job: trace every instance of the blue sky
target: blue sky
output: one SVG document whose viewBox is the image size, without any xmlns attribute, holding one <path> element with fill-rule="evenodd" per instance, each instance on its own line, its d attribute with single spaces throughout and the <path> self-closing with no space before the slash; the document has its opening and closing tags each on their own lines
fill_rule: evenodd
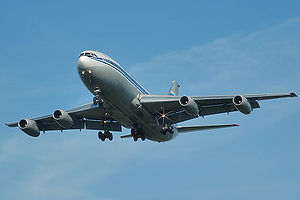
<svg viewBox="0 0 300 200">
<path fill-rule="evenodd" d="M 0 146 L 0 199 L 107 199 L 111 200 L 128 199 L 293 199 L 299 199 L 300 175 L 300 140 L 299 121 L 300 104 L 298 98 L 260 102 L 261 107 L 248 116 L 239 113 L 225 114 L 196 119 L 184 124 L 239 123 L 241 127 L 180 135 L 175 140 L 160 144 L 149 141 L 135 143 L 131 140 L 121 140 L 116 132 L 114 141 L 104 143 L 98 140 L 95 131 L 83 131 L 49 132 L 33 139 L 19 130 L 6 127 L 4 123 L 51 113 L 57 108 L 68 109 L 91 101 L 92 95 L 85 89 L 78 76 L 76 66 L 77 57 L 81 51 L 91 49 L 104 52 L 116 60 L 153 94 L 166 94 L 173 78 L 181 84 L 181 94 L 190 95 L 240 94 L 249 93 L 284 92 L 293 91 L 300 94 L 299 80 L 300 74 L 300 5 L 298 1 L 254 1 L 99 1 L 90 2 L 76 1 L 3 1 L 0 16 L 1 89 Z"/>
</svg>

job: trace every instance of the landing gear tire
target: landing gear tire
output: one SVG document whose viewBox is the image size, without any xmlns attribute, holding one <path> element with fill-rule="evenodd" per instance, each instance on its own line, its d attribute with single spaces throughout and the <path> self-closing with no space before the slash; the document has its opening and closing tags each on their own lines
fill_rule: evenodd
<svg viewBox="0 0 300 200">
<path fill-rule="evenodd" d="M 172 135 L 174 132 L 173 127 L 171 125 L 169 128 L 169 131 Z"/>
<path fill-rule="evenodd" d="M 95 96 L 94 98 L 93 96 L 93 104 L 96 105 L 99 103 L 99 98 Z"/>
<path fill-rule="evenodd" d="M 136 133 L 135 129 L 131 129 L 131 134 L 133 137 Z"/>
<path fill-rule="evenodd" d="M 165 136 L 167 131 L 164 127 L 163 127 L 160 132 Z"/>
<path fill-rule="evenodd" d="M 146 140 L 145 139 L 145 135 L 142 130 L 143 129 L 138 128 L 140 129 L 135 130 L 137 129 L 131 129 L 131 134 L 135 142 L 136 141 L 139 139 L 137 138 L 141 138 L 142 141 Z"/>
<path fill-rule="evenodd" d="M 105 141 L 106 137 L 105 134 L 103 134 L 100 130 L 98 133 L 98 138 L 102 140 L 103 141 Z"/>
<path fill-rule="evenodd" d="M 111 132 L 107 131 L 106 130 L 103 134 L 100 130 L 98 133 L 98 138 L 102 140 L 102 141 L 106 141 L 105 140 L 107 137 L 111 142 L 113 139 L 113 134 Z"/>
<path fill-rule="evenodd" d="M 111 132 L 108 132 L 108 138 L 111 142 L 113 140 L 113 136 Z"/>
<path fill-rule="evenodd" d="M 164 135 L 166 135 L 167 132 L 170 132 L 172 135 L 174 132 L 174 130 L 172 126 L 164 125 L 166 126 L 162 126 L 161 129 L 161 131 L 160 132 Z"/>
<path fill-rule="evenodd" d="M 131 134 L 135 142 L 136 141 L 138 140 L 138 136 L 135 129 L 132 128 L 131 130 Z"/>
</svg>

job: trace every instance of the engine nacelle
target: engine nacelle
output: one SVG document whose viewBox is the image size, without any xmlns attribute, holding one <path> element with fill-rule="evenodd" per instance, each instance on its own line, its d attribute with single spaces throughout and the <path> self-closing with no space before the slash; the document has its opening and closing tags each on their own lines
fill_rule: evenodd
<svg viewBox="0 0 300 200">
<path fill-rule="evenodd" d="M 199 114 L 199 110 L 198 106 L 194 100 L 190 97 L 186 96 L 182 96 L 179 100 L 180 105 L 183 106 L 184 110 L 189 114 L 193 116 L 197 116 Z"/>
<path fill-rule="evenodd" d="M 62 128 L 67 129 L 71 128 L 74 124 L 73 120 L 70 115 L 66 112 L 62 110 L 56 110 L 52 115 L 53 119 L 55 120 L 57 124 L 59 124 Z"/>
<path fill-rule="evenodd" d="M 250 114 L 252 111 L 252 107 L 250 103 L 244 96 L 238 95 L 234 97 L 233 100 L 232 100 L 235 107 L 235 108 L 244 114 Z"/>
<path fill-rule="evenodd" d="M 40 135 L 40 131 L 35 121 L 34 120 L 26 119 L 21 119 L 18 123 L 18 127 L 24 132 L 28 135 L 34 137 L 38 137 Z"/>
</svg>

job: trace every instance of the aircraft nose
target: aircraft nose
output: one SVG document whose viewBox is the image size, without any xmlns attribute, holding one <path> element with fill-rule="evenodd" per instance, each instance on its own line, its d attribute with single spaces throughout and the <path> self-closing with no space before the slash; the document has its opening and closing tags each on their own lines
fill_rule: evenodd
<svg viewBox="0 0 300 200">
<path fill-rule="evenodd" d="M 89 75 L 93 72 L 91 71 L 92 69 L 92 65 L 91 61 L 88 57 L 84 56 L 80 56 L 78 59 L 78 63 L 77 65 L 78 69 L 78 73 L 83 76 Z"/>
<path fill-rule="evenodd" d="M 77 65 L 79 72 L 81 72 L 87 69 L 88 65 L 88 58 L 84 56 L 80 56 L 78 60 L 78 64 Z"/>
</svg>

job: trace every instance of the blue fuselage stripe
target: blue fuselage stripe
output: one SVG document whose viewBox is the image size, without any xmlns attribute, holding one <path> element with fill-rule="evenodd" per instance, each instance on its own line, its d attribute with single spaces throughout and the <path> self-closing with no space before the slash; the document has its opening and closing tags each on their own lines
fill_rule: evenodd
<svg viewBox="0 0 300 200">
<path fill-rule="evenodd" d="M 109 66 L 113 68 L 119 72 L 131 83 L 142 93 L 145 94 L 149 94 L 149 92 L 148 92 L 138 83 L 121 67 L 115 63 L 109 60 L 101 58 L 97 58 L 93 59 L 96 60 Z"/>
</svg>

